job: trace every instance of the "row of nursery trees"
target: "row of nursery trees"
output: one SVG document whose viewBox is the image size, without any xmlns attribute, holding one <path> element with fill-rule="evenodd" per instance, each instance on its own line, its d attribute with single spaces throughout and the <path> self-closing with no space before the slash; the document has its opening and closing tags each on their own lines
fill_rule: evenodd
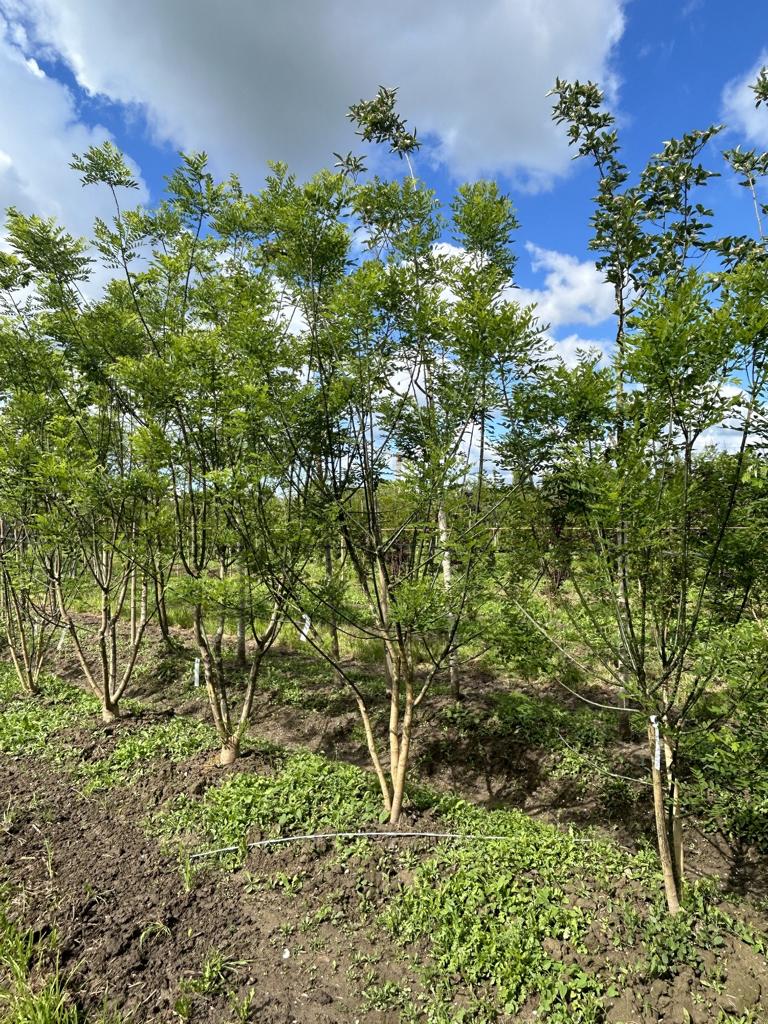
<svg viewBox="0 0 768 1024">
<path fill-rule="evenodd" d="M 744 621 L 761 622 L 764 585 L 761 521 L 768 368 L 768 267 L 760 198 L 768 156 L 736 148 L 722 154 L 736 181 L 752 193 L 757 223 L 753 237 L 718 237 L 706 199 L 717 127 L 667 142 L 635 180 L 623 163 L 612 116 L 592 84 L 557 82 L 553 116 L 597 174 L 592 247 L 615 296 L 615 344 L 603 360 L 586 353 L 571 367 L 553 356 L 535 309 L 521 305 L 514 290 L 513 205 L 492 181 L 462 185 L 446 211 L 412 171 L 419 140 L 397 113 L 392 89 L 349 110 L 361 137 L 402 158 L 392 178 L 368 175 L 361 157 L 349 154 L 305 183 L 276 163 L 259 194 L 248 194 L 235 177 L 216 182 L 201 154 L 183 156 L 161 203 L 151 209 L 126 204 L 136 183 L 122 155 L 109 142 L 73 160 L 85 186 L 107 190 L 115 204 L 111 222 L 97 221 L 91 241 L 76 240 L 51 221 L 9 210 L 6 251 L 0 253 L 0 550 L 2 638 L 24 689 L 33 694 L 52 649 L 66 640 L 109 721 L 119 714 L 150 622 L 170 642 L 168 588 L 188 608 L 224 764 L 236 758 L 250 718 L 264 658 L 286 628 L 298 630 L 358 708 L 389 821 L 401 817 L 414 725 L 436 679 L 446 679 L 459 700 L 462 663 L 491 649 L 514 662 L 522 648 L 544 650 L 577 669 L 561 677 L 590 706 L 615 711 L 618 730 L 646 723 L 660 855 L 669 910 L 678 910 L 683 882 L 680 742 L 701 698 L 724 682 Z M 367 644 L 380 653 L 389 718 L 382 737 L 352 668 L 352 654 Z M 94 250 L 110 274 L 96 296 Z M 755 86 L 756 104 L 768 101 L 768 79 L 763 72 Z M 706 447 L 713 430 L 728 438 L 726 446 Z"/>
</svg>

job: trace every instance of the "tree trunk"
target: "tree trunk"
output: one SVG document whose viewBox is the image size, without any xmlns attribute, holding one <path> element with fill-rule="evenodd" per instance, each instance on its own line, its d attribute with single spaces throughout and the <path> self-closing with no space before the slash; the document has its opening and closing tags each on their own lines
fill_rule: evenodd
<svg viewBox="0 0 768 1024">
<path fill-rule="evenodd" d="M 631 719 L 629 711 L 622 711 L 618 713 L 617 730 L 618 739 L 624 742 L 631 742 Z M 626 691 L 622 690 L 620 697 L 622 707 L 627 708 L 627 702 Z"/>
<path fill-rule="evenodd" d="M 392 802 L 389 821 L 390 825 L 398 825 L 400 817 L 404 798 L 412 731 L 413 709 L 413 695 L 412 686 L 410 686 L 407 693 L 400 738 L 397 767 L 392 780 Z"/>
<path fill-rule="evenodd" d="M 684 885 L 684 860 L 683 851 L 682 820 L 680 812 L 680 784 L 676 774 L 674 754 L 670 744 L 665 735 L 664 742 L 664 749 L 668 789 L 670 796 L 670 801 L 668 825 L 668 833 L 671 839 L 672 862 L 678 891 L 682 896 Z"/>
<path fill-rule="evenodd" d="M 452 569 L 450 551 L 448 545 L 449 536 L 444 496 L 442 494 L 439 499 L 437 516 L 439 537 L 442 553 L 441 559 L 443 582 L 445 593 L 449 595 L 452 584 Z M 449 671 L 451 691 L 455 701 L 462 701 L 462 696 L 458 668 L 458 660 L 456 651 L 452 649 L 449 655 Z M 448 618 L 448 628 L 449 634 L 453 632 L 455 620 L 453 614 L 449 613 Z"/>
<path fill-rule="evenodd" d="M 119 707 L 118 702 L 114 700 L 109 696 L 105 694 L 102 703 L 102 722 L 105 724 L 112 724 L 119 716 Z"/>
<path fill-rule="evenodd" d="M 233 764 L 239 755 L 239 750 L 240 742 L 237 736 L 230 736 L 222 745 L 219 756 L 219 762 L 220 766 L 225 767 Z"/>
<path fill-rule="evenodd" d="M 649 746 L 652 762 L 651 772 L 652 778 L 657 839 L 667 905 L 670 914 L 677 914 L 680 909 L 680 896 L 676 879 L 667 826 L 667 818 L 665 806 L 660 743 L 657 741 L 655 727 L 651 724 L 648 729 Z"/>
<path fill-rule="evenodd" d="M 137 625 L 137 569 L 135 563 L 131 570 L 129 599 L 130 609 L 130 644 L 133 645 L 136 639 Z"/>
<path fill-rule="evenodd" d="M 337 667 L 340 660 L 340 647 L 338 627 L 336 616 L 333 610 L 330 617 L 329 627 L 331 643 L 331 652 L 334 664 L 334 683 L 341 684 L 343 679 Z M 333 574 L 333 556 L 331 543 L 330 541 L 325 544 L 325 571 L 326 579 L 329 584 L 332 582 Z"/>
<path fill-rule="evenodd" d="M 155 602 L 157 612 L 158 624 L 166 647 L 170 652 L 175 652 L 176 646 L 171 636 L 169 623 L 165 593 L 166 587 L 166 581 L 162 578 L 160 569 L 157 560 L 153 558 L 154 570 L 153 579 Z"/>
<path fill-rule="evenodd" d="M 245 608 L 241 605 L 238 612 L 237 631 L 236 666 L 239 671 L 245 671 L 247 666 L 246 634 L 245 623 Z"/>
<path fill-rule="evenodd" d="M 390 814 L 391 806 L 391 795 L 383 766 L 379 757 L 369 713 L 365 704 L 360 695 L 356 693 L 355 698 L 363 725 L 368 749 L 377 779 L 379 783 L 386 813 Z"/>
</svg>

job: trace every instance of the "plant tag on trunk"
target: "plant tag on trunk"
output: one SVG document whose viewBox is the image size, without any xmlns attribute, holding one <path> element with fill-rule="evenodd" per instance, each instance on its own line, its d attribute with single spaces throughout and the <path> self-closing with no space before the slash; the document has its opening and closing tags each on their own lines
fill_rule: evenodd
<svg viewBox="0 0 768 1024">
<path fill-rule="evenodd" d="M 306 642 L 308 638 L 310 627 L 311 629 L 311 620 L 309 616 L 305 614 L 303 617 L 301 630 L 300 631 L 300 638 L 302 642 Z"/>
<path fill-rule="evenodd" d="M 661 743 L 659 726 L 657 716 L 653 715 L 649 718 L 654 731 L 655 742 L 653 767 L 657 771 L 661 771 Z"/>
<path fill-rule="evenodd" d="M 194 687 L 199 689 L 200 683 L 200 659 L 196 657 L 194 664 Z"/>
</svg>

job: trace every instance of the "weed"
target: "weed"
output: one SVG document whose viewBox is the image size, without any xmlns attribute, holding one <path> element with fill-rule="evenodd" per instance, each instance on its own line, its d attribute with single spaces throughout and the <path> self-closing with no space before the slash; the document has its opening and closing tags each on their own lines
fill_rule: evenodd
<svg viewBox="0 0 768 1024">
<path fill-rule="evenodd" d="M 319 925 L 326 922 L 339 923 L 344 917 L 344 912 L 327 901 L 313 912 L 305 915 L 301 922 L 300 927 L 302 932 L 308 932 L 314 929 Z"/>
<path fill-rule="evenodd" d="M 181 762 L 197 752 L 211 748 L 216 743 L 216 735 L 211 726 L 178 715 L 168 721 L 144 728 L 120 740 L 114 749 L 106 758 L 79 766 L 78 772 L 85 781 L 85 791 L 90 792 L 127 783 L 140 774 L 149 762 L 160 757 L 174 763 Z"/>
<path fill-rule="evenodd" d="M 13 803 L 12 797 L 9 798 L 0 818 L 0 827 L 7 832 L 13 828 L 18 816 L 18 812 Z"/>
<path fill-rule="evenodd" d="M 218 950 L 212 949 L 207 955 L 203 963 L 199 976 L 183 983 L 185 989 L 190 992 L 207 995 L 217 994 L 223 990 L 228 977 L 235 973 L 239 967 L 246 966 L 247 962 L 228 959 Z"/>
<path fill-rule="evenodd" d="M 138 939 L 139 949 L 143 949 L 145 945 L 151 940 L 159 936 L 165 938 L 169 938 L 172 934 L 171 930 L 167 924 L 159 922 L 152 922 L 143 929 Z"/>
<path fill-rule="evenodd" d="M 183 1021 L 188 1021 L 191 1015 L 193 1002 L 192 997 L 186 993 L 181 993 L 174 1002 L 173 1007 L 173 1012 Z"/>
<path fill-rule="evenodd" d="M 431 967 L 424 967 L 425 979 L 436 994 L 435 1013 L 440 1003 L 450 1004 L 450 990 L 440 995 L 440 978 L 457 977 L 471 993 L 490 988 L 494 994 L 491 1004 L 515 1015 L 529 998 L 536 996 L 547 1022 L 593 1022 L 601 1019 L 605 986 L 598 978 L 568 963 L 582 947 L 582 940 L 591 921 L 589 913 L 572 904 L 565 887 L 580 879 L 592 878 L 596 868 L 603 879 L 622 870 L 630 859 L 613 845 L 587 835 L 579 836 L 535 823 L 517 811 L 480 811 L 461 801 L 445 800 L 437 807 L 454 828 L 468 833 L 507 836 L 506 840 L 473 841 L 462 847 L 442 847 L 416 870 L 413 883 L 404 889 L 382 920 L 402 944 L 424 939 L 429 943 Z M 560 956 L 546 951 L 545 939 L 562 952 Z M 495 1012 L 489 1008 L 488 1015 L 470 1019 L 495 1019 Z"/>
<path fill-rule="evenodd" d="M 181 851 L 179 858 L 179 865 L 182 878 L 183 890 L 185 894 L 189 894 L 192 890 L 196 876 L 202 870 L 201 866 L 191 859 L 188 851 Z"/>
<path fill-rule="evenodd" d="M 171 809 L 155 817 L 154 828 L 158 834 L 170 838 L 192 833 L 214 846 L 238 846 L 241 852 L 230 859 L 228 863 L 242 863 L 248 835 L 252 828 L 271 835 L 306 832 L 348 830 L 380 818 L 380 796 L 372 775 L 353 766 L 330 761 L 321 756 L 302 752 L 286 756 L 280 769 L 272 776 L 239 773 L 208 789 L 201 799 L 195 800 L 185 796 L 178 798 Z"/>
<path fill-rule="evenodd" d="M 402 1007 L 410 995 L 410 988 L 403 989 L 391 980 L 380 984 L 369 984 L 362 990 L 362 1007 L 364 1011 L 375 1010 L 383 1011 L 396 1009 Z"/>
<path fill-rule="evenodd" d="M 232 991 L 228 995 L 228 1001 L 232 1009 L 235 1018 L 241 1024 L 245 1024 L 250 1019 L 252 1006 L 256 995 L 255 990 L 249 986 L 244 996 L 240 997 L 237 993 Z"/>
<path fill-rule="evenodd" d="M 55 949 L 55 934 L 42 941 L 38 940 L 32 931 L 24 930 L 9 920 L 4 909 L 0 907 L 0 1019 L 6 1024 L 80 1024 L 81 1017 L 68 989 L 68 979 L 61 971 Z"/>
<path fill-rule="evenodd" d="M 50 881 L 54 878 L 53 857 L 53 846 L 51 841 L 49 838 L 45 837 L 43 841 L 45 852 L 45 856 L 46 872 Z"/>
<path fill-rule="evenodd" d="M 260 876 L 245 872 L 244 890 L 247 894 L 252 895 L 261 891 L 266 888 L 283 892 L 292 896 L 297 895 L 303 887 L 305 877 L 303 872 L 291 874 L 278 870 L 274 875 Z"/>
<path fill-rule="evenodd" d="M 34 696 L 20 696 L 9 680 L 9 676 L 5 666 L 0 666 L 0 694 L 3 698 L 0 714 L 0 752 L 12 755 L 50 754 L 49 739 L 53 734 L 97 713 L 99 709 L 99 702 L 93 695 L 50 676 L 41 679 L 40 692 Z"/>
</svg>

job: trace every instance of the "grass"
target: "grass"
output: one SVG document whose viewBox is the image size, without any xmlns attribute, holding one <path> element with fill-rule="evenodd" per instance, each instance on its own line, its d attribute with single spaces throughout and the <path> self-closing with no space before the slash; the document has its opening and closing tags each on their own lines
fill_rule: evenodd
<svg viewBox="0 0 768 1024">
<path fill-rule="evenodd" d="M 210 725 L 177 715 L 167 721 L 148 726 L 121 739 L 107 758 L 80 765 L 77 772 L 85 781 L 85 791 L 91 792 L 129 783 L 143 772 L 151 762 L 159 758 L 175 763 L 181 762 L 199 752 L 213 747 L 216 743 L 216 732 Z"/>
<path fill-rule="evenodd" d="M 563 750 L 569 748 L 592 750 L 604 747 L 615 735 L 615 723 L 605 715 L 586 710 L 572 711 L 547 698 L 534 698 L 523 692 L 507 691 L 489 694 L 491 710 L 474 708 L 469 704 L 454 704 L 441 709 L 441 723 L 444 733 L 465 738 L 471 738 L 481 744 L 493 741 L 519 742 L 531 747 L 541 747 L 550 750 Z"/>
<path fill-rule="evenodd" d="M 597 1024 L 604 1019 L 606 1005 L 627 984 L 640 986 L 656 978 L 673 977 L 684 964 L 705 973 L 705 950 L 723 950 L 730 936 L 746 942 L 762 957 L 768 941 L 718 908 L 719 892 L 711 882 L 689 886 L 684 912 L 672 919 L 664 910 L 655 856 L 645 852 L 632 856 L 614 844 L 587 831 L 565 831 L 536 822 L 517 811 L 485 811 L 459 800 L 445 798 L 436 808 L 446 825 L 469 834 L 503 835 L 506 840 L 441 847 L 416 868 L 412 882 L 402 890 L 380 919 L 393 938 L 411 952 L 425 988 L 431 994 L 427 1019 L 435 1024 L 465 1019 L 480 1024 L 533 1009 L 550 1024 Z M 472 1009 L 466 1018 L 456 1015 L 456 992 L 473 993 Z M 580 966 L 586 956 L 599 966 L 587 971 Z M 718 1019 L 718 1009 L 712 1006 L 712 1020 Z"/>
<path fill-rule="evenodd" d="M 186 1021 L 191 1017 L 196 997 L 202 996 L 212 997 L 226 991 L 236 1019 L 245 1021 L 249 1019 L 250 1008 L 255 994 L 249 990 L 245 997 L 241 998 L 227 988 L 229 982 L 240 968 L 247 966 L 248 962 L 227 958 L 218 950 L 214 948 L 209 951 L 202 964 L 199 974 L 184 980 L 180 983 L 177 997 L 174 1003 L 174 1013 L 182 1020 Z"/>
<path fill-rule="evenodd" d="M 504 838 L 440 844 L 431 854 L 419 857 L 405 847 L 399 864 L 413 870 L 409 881 L 396 888 L 393 898 L 367 905 L 391 941 L 401 946 L 414 965 L 412 978 L 404 968 L 403 986 L 421 990 L 422 998 L 402 999 L 390 983 L 373 980 L 363 988 L 366 1007 L 399 1007 L 404 1024 L 410 1020 L 444 1024 L 463 1020 L 481 1024 L 537 1009 L 538 1018 L 554 1024 L 598 1024 L 622 986 L 670 976 L 683 964 L 702 971 L 704 950 L 723 948 L 728 937 L 736 935 L 762 955 L 766 940 L 718 910 L 716 887 L 690 886 L 686 909 L 674 922 L 664 913 L 656 857 L 650 851 L 632 855 L 593 832 L 557 829 L 513 810 L 488 811 L 452 797 L 439 799 L 425 791 L 419 794 L 423 806 L 431 802 L 435 830 Z M 242 865 L 250 832 L 272 835 L 363 829 L 379 817 L 380 798 L 371 773 L 312 754 L 282 754 L 271 776 L 240 772 L 207 791 L 201 799 L 179 798 L 171 809 L 154 820 L 157 830 L 186 847 L 237 846 L 238 853 L 222 860 L 225 867 Z M 357 843 L 346 862 L 353 871 L 370 863 L 370 849 Z M 292 897 L 302 887 L 286 874 L 271 886 Z M 264 882 L 247 875 L 247 887 Z M 581 967 L 586 960 L 599 966 Z"/>
<path fill-rule="evenodd" d="M 98 713 L 100 708 L 99 700 L 91 694 L 51 676 L 44 677 L 41 681 L 40 693 L 34 696 L 21 696 L 9 666 L 0 665 L 0 701 L 3 706 L 0 712 L 0 752 L 12 755 L 38 755 L 46 753 L 50 737 L 57 732 Z"/>
<path fill-rule="evenodd" d="M 489 810 L 413 787 L 411 807 L 431 810 L 429 830 L 456 832 L 480 839 L 441 843 L 424 854 L 405 844 L 391 854 L 394 883 L 386 894 L 357 885 L 357 912 L 380 937 L 383 949 L 403 956 L 402 979 L 396 984 L 370 971 L 359 984 L 363 1011 L 398 1010 L 402 1024 L 487 1024 L 510 1018 L 547 1020 L 550 1024 L 600 1024 L 609 1004 L 621 991 L 645 992 L 655 979 L 673 979 L 683 967 L 701 977 L 697 993 L 713 1019 L 757 1023 L 754 1013 L 725 1017 L 716 1003 L 724 978 L 722 958 L 712 969 L 706 951 L 721 953 L 740 940 L 764 957 L 768 940 L 724 912 L 714 883 L 689 885 L 683 912 L 674 919 L 665 914 L 655 852 L 630 854 L 593 831 L 558 829 L 513 810 Z M 289 752 L 263 746 L 271 758 L 271 772 L 234 771 L 198 798 L 181 796 L 150 822 L 153 833 L 180 849 L 187 892 L 192 888 L 197 861 L 189 859 L 191 851 L 233 845 L 235 854 L 218 859 L 219 867 L 234 868 L 244 863 L 248 838 L 365 829 L 381 819 L 381 796 L 372 773 L 307 752 Z M 449 734 L 488 735 L 559 751 L 563 776 L 586 771 L 582 755 L 598 760 L 611 747 L 613 722 L 521 694 L 494 695 L 491 717 L 477 722 L 466 705 L 444 709 L 444 724 Z M 54 940 L 42 943 L 0 918 L 0 1023 L 5 1024 L 83 1024 L 56 962 Z M 216 742 L 210 727 L 179 716 L 122 737 L 106 759 L 77 767 L 90 791 L 125 784 L 159 756 L 178 762 Z M 17 753 L 40 752 L 51 734 L 93 708 L 93 697 L 51 680 L 40 699 L 10 700 L 0 716 L 0 750 Z M 252 999 L 229 990 L 240 964 L 212 949 L 195 976 L 180 983 L 174 1013 L 186 1021 L 202 997 L 227 994 L 235 1018 L 247 1020 Z M 313 886 L 305 873 L 277 872 L 271 876 L 242 875 L 245 894 L 269 888 L 291 900 L 310 925 L 332 920 L 333 907 L 311 909 Z M 344 847 L 345 865 L 364 879 L 371 866 L 370 843 L 364 840 Z M 299 702 L 311 682 L 286 675 L 269 686 L 287 700 Z M 139 946 L 162 941 L 168 926 L 151 921 L 140 935 Z"/>
<path fill-rule="evenodd" d="M 280 652 L 265 664 L 260 683 L 261 689 L 280 705 L 299 708 L 305 711 L 315 711 L 331 716 L 343 714 L 355 708 L 347 685 L 334 683 L 331 669 L 326 665 L 318 664 L 317 660 L 298 652 L 288 656 Z M 376 701 L 383 702 L 386 696 L 386 688 L 381 677 L 362 670 L 353 670 L 347 671 L 365 697 L 375 705 Z"/>
<path fill-rule="evenodd" d="M 453 1021 L 455 987 L 476 994 L 472 1014 L 467 1021 L 495 1021 L 499 1013 L 516 1014 L 533 999 L 541 1018 L 555 1024 L 573 1021 L 588 1024 L 602 1020 L 603 998 L 615 994 L 609 983 L 578 967 L 579 954 L 585 952 L 584 937 L 593 919 L 579 903 L 575 897 L 630 870 L 647 877 L 648 865 L 636 863 L 615 845 L 584 833 L 578 835 L 534 822 L 518 811 L 482 811 L 460 800 L 442 800 L 436 808 L 447 828 L 468 834 L 505 836 L 504 840 L 473 841 L 463 845 L 443 845 L 416 869 L 412 883 L 405 887 L 381 920 L 397 942 L 423 951 L 419 970 L 427 990 L 433 993 L 429 1020 Z M 550 951 L 561 948 L 561 956 Z"/>
<path fill-rule="evenodd" d="M 0 890 L 0 1023 L 5 1024 L 108 1024 L 120 1024 L 115 1014 L 86 1015 L 78 1005 L 71 990 L 71 976 L 62 973 L 56 948 L 56 936 L 53 932 L 41 939 L 32 930 L 21 927 L 10 918 L 8 912 L 8 890 Z"/>
</svg>

